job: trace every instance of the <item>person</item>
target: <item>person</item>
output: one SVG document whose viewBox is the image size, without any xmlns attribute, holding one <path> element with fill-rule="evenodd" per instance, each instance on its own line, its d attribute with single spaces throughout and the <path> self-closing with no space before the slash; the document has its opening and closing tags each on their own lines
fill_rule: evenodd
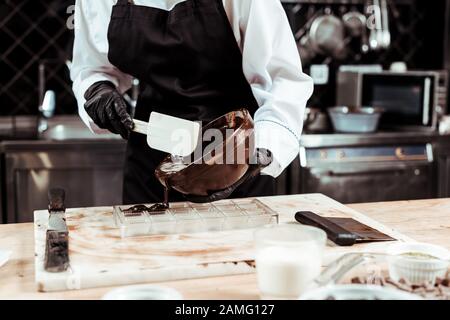
<svg viewBox="0 0 450 320">
<path fill-rule="evenodd" d="M 313 86 L 311 78 L 303 73 L 299 53 L 287 18 L 280 0 L 77 0 L 75 10 L 75 35 L 71 73 L 74 93 L 78 102 L 80 116 L 92 131 L 100 133 L 106 130 L 120 135 L 128 141 L 124 174 L 123 204 L 159 202 L 163 197 L 163 190 L 154 175 L 154 170 L 167 154 L 148 148 L 145 136 L 132 132 L 133 125 L 123 94 L 130 89 L 133 78 L 140 79 L 141 89 L 135 112 L 135 119 L 148 121 L 150 113 L 154 111 L 190 120 L 210 121 L 231 111 L 244 107 L 250 111 L 255 121 L 255 152 L 266 151 L 271 155 L 271 161 L 258 176 L 244 182 L 231 193 L 231 198 L 273 195 L 275 188 L 275 180 L 297 156 L 306 103 L 312 94 Z M 180 199 L 180 195 L 171 192 L 171 201 Z"/>
</svg>

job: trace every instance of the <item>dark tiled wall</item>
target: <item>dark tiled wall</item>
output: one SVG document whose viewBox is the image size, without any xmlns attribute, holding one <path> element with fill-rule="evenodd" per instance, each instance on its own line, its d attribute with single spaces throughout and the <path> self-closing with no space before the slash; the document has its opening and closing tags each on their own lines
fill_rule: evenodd
<svg viewBox="0 0 450 320">
<path fill-rule="evenodd" d="M 37 114 L 39 102 L 38 87 L 38 67 L 42 62 L 47 66 L 46 81 L 46 87 L 57 92 L 58 114 L 75 113 L 76 107 L 71 91 L 68 70 L 64 63 L 66 59 L 70 58 L 73 33 L 67 26 L 67 22 L 71 15 L 74 1 L 56 0 L 1 0 L 0 6 L 0 115 Z"/>
<path fill-rule="evenodd" d="M 46 88 L 57 91 L 57 113 L 62 114 L 76 113 L 76 104 L 71 92 L 68 70 L 63 62 L 71 56 L 71 46 L 73 39 L 73 33 L 66 25 L 72 13 L 71 7 L 75 0 L 1 0 L 0 5 L 0 115 L 36 114 L 39 102 L 38 87 L 38 67 L 42 62 L 46 67 Z M 344 61 L 333 61 L 323 57 L 318 57 L 315 63 L 329 63 L 332 73 L 342 63 L 369 63 L 378 62 L 387 66 L 391 61 L 406 60 L 412 68 L 441 68 L 443 59 L 443 23 L 445 16 L 445 0 L 426 1 L 422 0 L 390 0 L 398 4 L 396 22 L 391 24 L 395 38 L 392 48 L 387 51 L 362 57 L 355 51 Z M 297 33 L 308 20 L 308 15 L 321 9 L 324 5 L 305 5 L 294 15 L 290 14 L 294 4 L 286 4 L 286 9 L 290 16 L 294 31 Z M 318 87 L 310 104 L 316 106 L 325 106 L 334 104 L 334 84 Z M 331 5 L 337 15 L 352 8 L 362 10 L 362 5 Z M 396 13 L 391 11 L 391 19 Z"/>
</svg>

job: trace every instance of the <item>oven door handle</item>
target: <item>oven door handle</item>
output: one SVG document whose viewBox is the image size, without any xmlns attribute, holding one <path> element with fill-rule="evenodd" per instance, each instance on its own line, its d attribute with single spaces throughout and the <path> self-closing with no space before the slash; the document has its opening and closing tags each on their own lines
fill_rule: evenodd
<svg viewBox="0 0 450 320">
<path fill-rule="evenodd" d="M 427 77 L 424 81 L 424 88 L 423 105 L 422 124 L 425 126 L 429 125 L 430 121 L 431 100 L 431 79 Z"/>
<path fill-rule="evenodd" d="M 355 175 L 368 174 L 381 173 L 385 174 L 390 172 L 394 173 L 395 172 L 402 174 L 404 174 L 408 171 L 413 171 L 416 175 L 420 175 L 422 171 L 422 167 L 412 166 L 404 166 L 400 167 L 386 167 L 385 168 L 381 167 L 374 168 L 354 169 L 311 169 L 311 173 L 316 175 L 327 176 L 344 176 Z"/>
</svg>

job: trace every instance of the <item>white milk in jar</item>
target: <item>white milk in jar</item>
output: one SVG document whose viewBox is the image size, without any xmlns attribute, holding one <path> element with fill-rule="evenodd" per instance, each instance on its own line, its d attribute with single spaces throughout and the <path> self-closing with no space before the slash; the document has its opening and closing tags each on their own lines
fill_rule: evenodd
<svg viewBox="0 0 450 320">
<path fill-rule="evenodd" d="M 257 253 L 256 258 L 256 262 L 258 282 L 262 297 L 270 299 L 297 299 L 308 287 L 312 282 L 321 272 L 322 256 L 322 249 L 314 242 L 303 242 L 293 247 L 279 246 L 275 245 L 260 248 Z"/>
</svg>

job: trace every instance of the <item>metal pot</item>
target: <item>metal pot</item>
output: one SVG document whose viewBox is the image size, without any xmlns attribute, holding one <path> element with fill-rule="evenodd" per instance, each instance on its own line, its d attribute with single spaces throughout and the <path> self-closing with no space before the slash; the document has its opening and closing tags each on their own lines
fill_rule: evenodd
<svg viewBox="0 0 450 320">
<path fill-rule="evenodd" d="M 328 110 L 333 126 L 336 132 L 349 133 L 370 133 L 375 132 L 378 128 L 379 121 L 383 112 L 383 110 L 379 108 L 367 107 L 354 108 L 354 107 L 341 106 L 339 107 L 333 107 Z"/>
<path fill-rule="evenodd" d="M 313 21 L 309 33 L 309 37 L 311 45 L 314 51 L 320 54 L 330 56 L 337 59 L 344 59 L 347 53 L 345 45 L 345 27 L 343 21 L 336 16 L 332 14 L 330 9 L 326 9 L 324 15 L 320 16 Z"/>
<path fill-rule="evenodd" d="M 366 53 L 369 51 L 369 47 L 367 31 L 367 17 L 363 14 L 355 9 L 343 15 L 342 19 L 343 19 L 345 25 L 349 31 L 350 35 L 355 38 L 361 37 L 361 49 L 362 53 Z"/>
</svg>

